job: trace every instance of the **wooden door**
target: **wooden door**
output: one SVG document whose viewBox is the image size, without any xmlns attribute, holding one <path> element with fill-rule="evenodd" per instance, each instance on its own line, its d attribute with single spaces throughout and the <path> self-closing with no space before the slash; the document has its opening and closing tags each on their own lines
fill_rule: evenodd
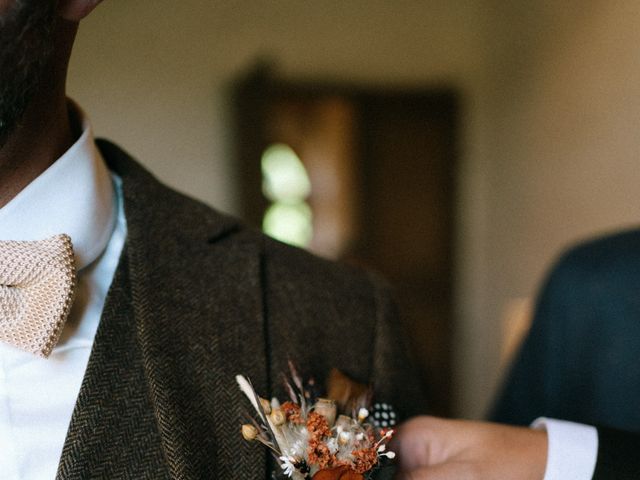
<svg viewBox="0 0 640 480">
<path fill-rule="evenodd" d="M 259 226 L 268 204 L 261 192 L 260 156 L 268 146 L 277 143 L 289 145 L 298 155 L 309 173 L 312 187 L 308 201 L 314 214 L 314 233 L 309 248 L 319 254 L 362 265 L 381 273 L 394 286 L 406 335 L 423 375 L 415 380 L 423 383 L 429 394 L 431 412 L 444 416 L 451 412 L 451 345 L 454 323 L 452 307 L 453 235 L 454 219 L 457 103 L 455 94 L 448 90 L 383 90 L 372 88 L 277 80 L 263 71 L 243 80 L 236 88 L 238 165 L 242 172 L 240 188 L 245 219 Z"/>
</svg>

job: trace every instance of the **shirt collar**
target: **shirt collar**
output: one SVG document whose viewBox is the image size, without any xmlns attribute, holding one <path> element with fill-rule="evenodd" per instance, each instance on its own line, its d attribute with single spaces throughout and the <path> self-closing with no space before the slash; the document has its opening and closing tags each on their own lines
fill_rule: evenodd
<svg viewBox="0 0 640 480">
<path fill-rule="evenodd" d="M 115 225 L 117 211 L 116 206 L 116 198 L 111 177 L 103 159 L 95 144 L 91 124 L 80 109 L 71 104 L 71 108 L 76 108 L 82 121 L 82 135 L 63 155 L 0 210 L 0 240 L 41 240 L 57 234 L 66 233 L 71 237 L 76 259 L 76 265 L 79 270 L 87 266 L 99 257 L 106 247 Z"/>
</svg>

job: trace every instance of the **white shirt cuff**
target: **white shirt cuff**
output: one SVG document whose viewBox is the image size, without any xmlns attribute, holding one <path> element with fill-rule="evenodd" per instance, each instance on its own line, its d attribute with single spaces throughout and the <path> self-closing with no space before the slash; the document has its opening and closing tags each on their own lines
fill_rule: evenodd
<svg viewBox="0 0 640 480">
<path fill-rule="evenodd" d="M 596 427 L 570 422 L 545 418 L 539 418 L 532 423 L 532 428 L 546 430 L 548 435 L 548 454 L 544 480 L 591 480 L 594 474 L 598 451 L 598 436 Z"/>
</svg>

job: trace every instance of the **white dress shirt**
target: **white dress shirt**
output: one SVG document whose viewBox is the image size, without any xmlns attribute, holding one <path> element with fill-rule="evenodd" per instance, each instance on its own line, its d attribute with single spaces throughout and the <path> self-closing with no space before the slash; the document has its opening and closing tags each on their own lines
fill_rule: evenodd
<svg viewBox="0 0 640 480">
<path fill-rule="evenodd" d="M 81 385 L 108 290 L 113 278 L 126 236 L 126 227 L 118 178 L 109 172 L 95 144 L 90 124 L 84 119 L 82 135 L 66 153 L 0 210 L 0 240 L 29 240 L 44 239 L 59 233 L 68 233 L 73 243 L 78 273 L 76 297 L 59 342 L 48 359 L 43 359 L 0 342 L 0 477 L 4 480 L 54 480 L 72 414 Z"/>
<path fill-rule="evenodd" d="M 545 418 L 539 418 L 532 424 L 532 428 L 546 430 L 548 437 L 548 451 L 546 468 L 544 480 L 592 480 L 597 460 L 598 448 L 598 436 L 596 428 L 592 426 Z"/>
</svg>

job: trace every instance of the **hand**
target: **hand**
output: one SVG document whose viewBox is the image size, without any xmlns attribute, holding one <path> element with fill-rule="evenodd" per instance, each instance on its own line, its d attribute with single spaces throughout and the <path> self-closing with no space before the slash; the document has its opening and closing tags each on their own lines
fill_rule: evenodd
<svg viewBox="0 0 640 480">
<path fill-rule="evenodd" d="M 391 448 L 398 453 L 400 472 L 396 478 L 406 480 L 543 480 L 546 466 L 548 442 L 546 432 L 524 428 L 487 423 L 455 420 L 447 420 L 431 417 L 417 417 L 402 425 Z"/>
</svg>

